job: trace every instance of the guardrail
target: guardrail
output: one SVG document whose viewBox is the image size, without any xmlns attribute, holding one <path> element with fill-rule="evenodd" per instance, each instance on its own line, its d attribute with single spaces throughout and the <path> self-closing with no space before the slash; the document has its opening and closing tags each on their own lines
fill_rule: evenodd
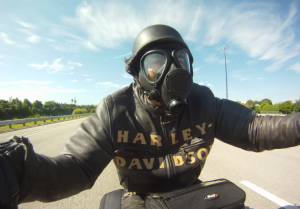
<svg viewBox="0 0 300 209">
<path fill-rule="evenodd" d="M 14 120 L 10 120 L 0 121 L 0 126 L 7 125 L 9 125 L 9 128 L 12 128 L 11 124 L 23 124 L 24 127 L 26 125 L 24 124 L 28 122 L 32 122 L 32 121 L 36 124 L 37 121 L 44 121 L 49 120 L 53 121 L 53 119 L 58 119 L 59 121 L 62 117 L 63 119 L 67 118 L 83 116 L 90 115 L 93 113 L 87 113 L 85 114 L 78 114 L 72 115 L 54 116 L 50 117 L 32 118 L 18 119 Z"/>
</svg>

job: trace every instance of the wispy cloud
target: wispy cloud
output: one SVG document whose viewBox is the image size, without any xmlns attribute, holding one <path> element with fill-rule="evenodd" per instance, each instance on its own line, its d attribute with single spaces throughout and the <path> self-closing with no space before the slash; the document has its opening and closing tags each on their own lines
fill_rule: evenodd
<svg viewBox="0 0 300 209">
<path fill-rule="evenodd" d="M 287 69 L 292 70 L 293 70 L 299 73 L 300 73 L 300 61 L 294 64 Z"/>
<path fill-rule="evenodd" d="M 273 6 L 273 9 L 279 9 L 279 5 L 270 5 L 273 3 L 261 3 L 258 8 L 256 3 L 245 3 L 237 4 L 231 8 L 225 8 L 227 13 L 224 13 L 224 8 L 218 4 L 213 13 L 207 13 L 207 26 L 208 31 L 205 36 L 204 41 L 205 44 L 213 45 L 218 43 L 223 39 L 227 39 L 230 43 L 239 47 L 247 53 L 250 57 L 262 60 L 270 60 L 274 62 L 271 66 L 267 67 L 266 70 L 271 71 L 278 70 L 284 62 L 300 54 L 300 50 L 295 47 L 295 29 L 293 25 L 296 21 L 296 15 L 297 11 L 295 2 L 290 5 L 288 16 L 279 17 L 277 12 L 270 10 L 270 6 Z"/>
<path fill-rule="evenodd" d="M 209 63 L 215 63 L 220 65 L 221 64 L 225 64 L 225 59 L 221 59 L 215 56 L 217 55 L 213 54 L 211 55 L 210 56 L 205 58 L 205 61 Z M 231 60 L 226 60 L 227 63 L 231 62 L 229 61 Z"/>
<path fill-rule="evenodd" d="M 24 80 L 20 81 L 10 82 L 0 83 L 0 85 L 16 85 L 25 84 L 29 84 L 44 85 L 50 84 L 53 82 L 51 81 L 37 81 L 27 80 Z"/>
<path fill-rule="evenodd" d="M 86 79 L 86 81 L 90 82 L 91 81 L 94 79 Z"/>
<path fill-rule="evenodd" d="M 169 0 L 163 1 L 155 0 L 145 4 L 141 2 L 130 5 L 130 4 L 123 2 L 114 3 L 109 1 L 105 3 L 95 2 L 91 4 L 84 2 L 77 7 L 76 13 L 76 17 L 67 17 L 63 19 L 65 23 L 75 26 L 84 31 L 86 34 L 85 40 L 89 40 L 91 44 L 97 47 L 101 47 L 114 48 L 118 46 L 123 42 L 133 38 L 144 28 L 149 25 L 160 23 L 170 25 L 182 31 L 187 31 L 184 35 L 187 40 L 195 39 L 200 28 L 199 25 L 199 20 L 201 16 L 201 7 L 194 7 L 183 1 L 173 1 Z M 141 12 L 136 11 L 137 6 L 139 7 Z M 154 17 L 152 11 L 156 11 L 156 15 Z M 174 18 L 174 11 L 176 11 L 176 18 Z M 193 24 L 186 24 L 187 21 Z M 159 3 L 160 7 L 156 7 Z M 109 18 L 110 22 L 106 22 Z"/>
<path fill-rule="evenodd" d="M 78 81 L 76 80 L 72 80 L 73 81 L 70 81 L 74 83 Z"/>
<path fill-rule="evenodd" d="M 80 67 L 84 66 L 80 63 L 74 62 L 68 62 L 69 65 L 75 65 Z"/>
<path fill-rule="evenodd" d="M 207 82 L 201 82 L 197 83 L 200 85 L 204 85 L 209 87 L 213 87 L 213 85 L 211 83 Z"/>
<path fill-rule="evenodd" d="M 0 34 L 0 40 L 1 40 L 6 44 L 15 44 L 17 43 L 13 41 L 7 36 L 8 35 L 2 32 Z"/>
<path fill-rule="evenodd" d="M 265 80 L 265 78 L 261 77 L 257 77 L 257 80 Z"/>
<path fill-rule="evenodd" d="M 111 82 L 98 82 L 97 84 L 96 82 L 96 87 L 107 88 L 117 88 L 122 87 L 118 84 L 115 84 Z"/>
<path fill-rule="evenodd" d="M 51 65 L 46 61 L 45 60 L 44 64 L 38 64 L 32 63 L 34 64 L 28 64 L 28 66 L 38 69 L 45 69 L 49 72 L 47 73 L 55 73 L 65 71 L 69 71 L 75 68 L 73 67 L 75 66 L 65 65 L 61 63 L 62 58 L 57 58 L 59 59 L 55 59 Z"/>
<path fill-rule="evenodd" d="M 16 22 L 16 23 L 25 28 L 30 29 L 35 29 L 38 28 L 34 25 L 27 23 L 23 21 L 18 21 L 20 20 L 14 22 Z"/>
<path fill-rule="evenodd" d="M 193 72 L 196 72 L 200 70 L 201 68 L 201 66 L 198 67 L 193 69 Z"/>
<path fill-rule="evenodd" d="M 133 79 L 133 76 L 132 76 L 125 72 L 126 73 L 123 73 L 122 77 L 129 79 Z"/>
<path fill-rule="evenodd" d="M 122 55 L 114 57 L 113 56 L 114 59 L 121 58 L 125 58 L 127 56 L 132 54 L 132 52 Z"/>
</svg>

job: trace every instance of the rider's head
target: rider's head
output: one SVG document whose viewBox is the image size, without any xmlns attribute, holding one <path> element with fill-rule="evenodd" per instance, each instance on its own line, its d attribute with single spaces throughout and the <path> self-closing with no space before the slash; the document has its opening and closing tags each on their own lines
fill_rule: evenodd
<svg viewBox="0 0 300 209">
<path fill-rule="evenodd" d="M 188 47 L 179 33 L 172 27 L 164 25 L 153 25 L 146 28 L 139 33 L 135 40 L 132 51 L 132 57 L 126 61 L 126 71 L 133 76 L 140 82 L 145 93 L 149 100 L 153 100 L 159 102 L 164 108 L 166 114 L 175 115 L 183 111 L 187 105 L 187 97 L 191 89 L 193 81 L 192 80 L 193 71 L 192 66 L 193 58 Z"/>
</svg>

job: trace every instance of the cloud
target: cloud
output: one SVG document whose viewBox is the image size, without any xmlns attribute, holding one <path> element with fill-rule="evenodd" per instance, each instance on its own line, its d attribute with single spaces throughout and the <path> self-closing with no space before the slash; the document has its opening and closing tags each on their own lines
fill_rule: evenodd
<svg viewBox="0 0 300 209">
<path fill-rule="evenodd" d="M 122 76 L 123 77 L 129 79 L 133 79 L 133 76 L 129 75 L 128 73 L 124 72 Z"/>
<path fill-rule="evenodd" d="M 74 82 L 72 83 L 77 82 L 77 80 L 73 80 L 70 82 Z"/>
<path fill-rule="evenodd" d="M 34 64 L 28 64 L 28 66 L 38 69 L 42 69 L 45 68 L 48 72 L 49 73 L 55 73 L 65 71 L 69 71 L 75 68 L 73 67 L 75 66 L 70 66 L 62 64 L 61 62 L 62 58 L 57 58 L 59 59 L 55 59 L 51 65 L 48 64 L 48 62 L 44 62 L 44 64 L 38 64 L 32 63 Z M 71 74 L 73 74 L 72 72 Z"/>
<path fill-rule="evenodd" d="M 97 84 L 96 82 L 96 87 L 107 88 L 117 88 L 122 87 L 118 84 L 115 84 L 111 82 L 98 82 Z"/>
<path fill-rule="evenodd" d="M 296 63 L 289 67 L 288 70 L 293 70 L 297 72 L 298 73 L 300 73 L 300 61 Z"/>
<path fill-rule="evenodd" d="M 225 64 L 225 59 L 221 59 L 217 58 L 215 54 L 214 54 L 210 55 L 211 56 L 205 58 L 205 61 L 209 63 L 215 63 L 221 65 L 221 64 Z M 230 61 L 231 60 L 226 60 L 226 63 L 229 63 Z"/>
<path fill-rule="evenodd" d="M 132 40 L 140 31 L 142 29 L 150 25 L 159 23 L 164 24 L 171 25 L 181 31 L 185 31 L 184 35 L 187 40 L 197 39 L 197 33 L 200 29 L 199 24 L 199 20 L 202 16 L 201 8 L 190 5 L 187 3 L 179 0 L 175 1 L 168 0 L 164 1 L 154 0 L 155 1 L 141 2 L 131 4 L 120 2 L 117 3 L 108 1 L 109 2 L 95 2 L 90 4 L 86 2 L 84 2 L 77 7 L 75 17 L 64 17 L 63 21 L 68 24 L 76 27 L 86 33 L 85 34 L 84 40 L 89 41 L 92 46 L 97 47 L 115 48 L 125 41 Z M 174 13 L 176 10 L 176 18 L 174 18 Z M 153 11 L 155 11 L 155 15 L 153 15 Z M 192 24 L 185 24 L 188 22 Z"/>
<path fill-rule="evenodd" d="M 287 16 L 278 16 L 280 5 L 272 5 L 272 3 L 262 3 L 258 5 L 255 3 L 240 3 L 231 8 L 224 7 L 218 3 L 218 8 L 214 8 L 214 12 L 210 13 L 207 13 L 207 19 L 205 20 L 207 31 L 203 43 L 209 45 L 213 45 L 217 44 L 223 40 L 230 41 L 228 42 L 239 47 L 247 53 L 252 58 L 257 58 L 260 60 L 270 60 L 274 62 L 271 66 L 267 67 L 266 70 L 271 71 L 278 70 L 284 62 L 300 54 L 300 50 L 296 48 L 295 29 L 292 24 L 296 23 L 296 15 L 297 11 L 295 2 L 290 4 L 289 12 Z M 271 11 L 270 7 L 274 8 Z"/>
<path fill-rule="evenodd" d="M 230 76 L 233 77 L 235 80 L 244 81 L 249 79 L 243 75 L 237 74 L 232 75 Z"/>
<path fill-rule="evenodd" d="M 91 81 L 94 79 L 86 79 L 86 81 L 90 82 Z"/>
<path fill-rule="evenodd" d="M 9 39 L 9 38 L 5 33 L 1 32 L 0 35 L 0 40 L 1 40 L 6 44 L 15 44 L 17 43 L 13 41 Z"/>
<path fill-rule="evenodd" d="M 72 62 L 68 62 L 69 65 L 75 65 L 80 67 L 84 66 L 80 63 Z"/>
<path fill-rule="evenodd" d="M 43 63 L 45 64 L 28 64 L 28 66 L 39 69 L 42 69 L 48 66 L 48 63 L 46 62 Z"/>
<path fill-rule="evenodd" d="M 198 67 L 193 69 L 193 72 L 196 72 L 200 70 L 201 66 Z"/>
<path fill-rule="evenodd" d="M 18 31 L 22 32 L 23 33 L 28 35 L 28 37 L 26 39 L 27 42 L 35 43 L 39 43 L 41 39 L 42 38 L 32 33 L 30 30 L 26 29 L 19 29 Z"/>
<path fill-rule="evenodd" d="M 197 83 L 200 85 L 204 85 L 209 87 L 213 87 L 213 85 L 211 83 L 207 82 L 201 82 Z"/>
<path fill-rule="evenodd" d="M 266 78 L 261 77 L 257 77 L 257 80 L 264 80 Z"/>
<path fill-rule="evenodd" d="M 121 58 L 125 58 L 127 56 L 132 54 L 132 52 L 122 55 L 114 57 L 113 56 L 114 59 Z"/>
<path fill-rule="evenodd" d="M 17 23 L 21 26 L 28 29 L 36 29 L 37 27 L 31 24 L 21 21 L 14 21 Z"/>
<path fill-rule="evenodd" d="M 53 82 L 51 81 L 38 81 L 26 80 L 22 80 L 24 81 L 20 81 L 10 82 L 0 83 L 0 85 L 14 85 L 29 84 L 44 85 L 50 84 Z"/>
</svg>

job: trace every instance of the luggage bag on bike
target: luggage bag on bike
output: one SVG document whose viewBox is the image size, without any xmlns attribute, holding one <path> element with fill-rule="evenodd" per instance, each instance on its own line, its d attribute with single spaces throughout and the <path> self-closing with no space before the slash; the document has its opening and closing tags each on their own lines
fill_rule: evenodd
<svg viewBox="0 0 300 209">
<path fill-rule="evenodd" d="M 239 187 L 233 183 L 226 179 L 218 179 L 216 180 L 208 181 L 175 190 L 170 192 L 164 193 L 154 193 L 147 196 L 145 204 L 147 209 L 180 209 L 187 208 L 192 209 L 196 208 L 207 209 L 243 209 L 246 196 L 245 192 Z"/>
</svg>

